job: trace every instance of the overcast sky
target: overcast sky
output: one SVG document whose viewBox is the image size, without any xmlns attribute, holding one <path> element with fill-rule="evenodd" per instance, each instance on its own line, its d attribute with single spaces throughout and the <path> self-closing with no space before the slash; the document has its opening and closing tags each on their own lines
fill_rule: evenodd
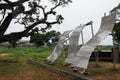
<svg viewBox="0 0 120 80">
<path fill-rule="evenodd" d="M 53 26 L 51 30 L 56 30 L 61 32 L 62 33 L 67 30 L 76 29 L 74 28 L 80 25 L 80 24 L 84 24 L 92 20 L 94 22 L 93 24 L 94 32 L 95 34 L 98 30 L 100 26 L 101 22 L 101 18 L 104 14 L 105 13 L 109 14 L 109 11 L 113 9 L 114 7 L 118 6 L 118 5 L 120 2 L 120 0 L 73 0 L 73 3 L 72 3 L 66 7 L 64 8 L 59 8 L 57 9 L 58 13 L 63 15 L 64 19 L 63 23 L 60 25 L 55 25 L 54 28 Z M 84 34 L 84 39 L 86 43 L 91 37 L 91 30 L 90 26 L 86 27 L 85 27 L 83 32 Z M 112 40 L 110 36 L 108 37 L 103 42 L 102 40 L 102 44 L 112 45 L 110 44 L 112 44 Z M 13 29 L 12 27 L 8 29 L 7 32 L 8 33 L 12 31 Z M 18 27 L 15 29 L 19 30 L 21 29 L 22 31 L 22 29 Z M 81 40 L 80 38 L 80 42 L 81 44 Z"/>
<path fill-rule="evenodd" d="M 118 5 L 120 2 L 120 0 L 74 0 L 73 3 L 68 6 L 67 7 L 58 9 L 59 13 L 63 14 L 64 20 L 63 24 L 62 24 L 59 26 L 55 26 L 51 29 L 54 29 L 63 33 L 64 31 L 68 30 L 73 29 L 81 24 L 84 24 L 92 20 L 94 22 L 93 24 L 94 32 L 95 34 L 98 30 L 100 26 L 101 22 L 101 17 L 104 16 L 104 13 L 109 14 L 109 11 L 113 9 L 114 7 L 118 6 Z M 92 36 L 91 35 L 91 30 L 90 26 L 86 27 L 85 27 L 83 32 L 84 34 L 84 39 L 86 43 Z M 108 45 L 112 45 L 112 41 L 111 36 L 108 36 L 103 42 L 102 40 L 102 44 Z M 80 41 L 81 43 L 81 38 Z"/>
</svg>

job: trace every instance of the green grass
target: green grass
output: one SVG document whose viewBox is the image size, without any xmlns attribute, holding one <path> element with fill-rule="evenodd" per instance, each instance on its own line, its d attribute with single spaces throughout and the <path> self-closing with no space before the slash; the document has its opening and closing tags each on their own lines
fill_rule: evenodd
<svg viewBox="0 0 120 80">
<path fill-rule="evenodd" d="M 39 53 L 43 52 L 47 50 L 49 50 L 49 48 L 45 47 L 38 47 L 40 48 L 32 47 L 24 47 L 10 48 L 4 47 L 0 47 L 0 53 L 9 53 L 22 54 L 35 53 Z"/>
<path fill-rule="evenodd" d="M 35 47 L 20 47 L 14 48 L 0 47 L 0 54 L 7 54 L 7 56 L 0 56 L 0 69 L 0 73 L 7 72 L 5 73 L 12 71 L 19 70 L 21 67 L 22 65 L 23 67 L 22 63 L 26 63 L 28 59 L 33 59 L 41 62 L 45 62 L 45 61 L 47 57 L 48 56 L 52 53 L 53 49 L 54 48 L 42 47 L 37 48 Z M 67 47 L 64 47 L 62 53 L 63 54 L 59 57 L 60 58 L 56 60 L 56 64 L 57 63 L 59 64 L 53 65 L 59 67 L 61 63 L 62 65 L 67 54 Z M 2 67 L 1 65 L 5 66 L 9 66 L 7 67 Z M 11 65 L 6 64 L 8 63 L 11 64 Z M 12 64 L 14 66 L 11 66 Z M 19 65 L 21 66 L 16 66 Z"/>
<path fill-rule="evenodd" d="M 46 57 L 50 55 L 52 53 L 53 49 L 54 48 L 44 47 L 37 47 L 39 48 L 33 47 L 22 47 L 12 48 L 4 47 L 0 47 L 0 54 L 7 54 L 7 56 L 2 57 L 1 55 L 0 57 L 0 61 L 9 62 L 24 62 L 28 59 L 32 59 L 40 61 L 42 61 L 46 60 Z M 65 58 L 66 58 L 68 49 L 69 48 L 65 46 L 63 49 L 62 54 L 57 61 L 57 63 L 61 63 L 62 64 L 63 63 Z M 110 47 L 102 46 L 100 46 L 99 49 L 110 49 Z"/>
<path fill-rule="evenodd" d="M 35 47 L 20 47 L 14 48 L 0 47 L 0 54 L 7 54 L 7 56 L 0 56 L 0 73 L 14 71 L 21 69 L 19 68 L 26 66 L 22 63 L 26 63 L 26 62 L 28 59 L 32 59 L 43 62 L 46 60 L 47 56 L 48 56 L 52 53 L 53 49 L 54 48 L 42 47 L 37 48 Z M 62 53 L 62 55 L 58 58 L 60 59 L 57 59 L 55 63 L 58 63 L 53 66 L 61 67 L 61 66 L 63 63 L 67 55 L 67 52 L 68 48 L 66 47 L 64 47 Z M 104 72 L 98 69 L 93 69 L 95 70 L 90 70 L 91 73 L 104 73 Z M 109 47 L 102 47 L 99 49 L 109 49 Z M 109 71 L 111 71 L 114 69 L 110 68 L 112 69 L 109 69 L 105 72 Z M 94 61 L 93 63 L 89 63 L 92 65 L 95 65 Z M 6 67 L 1 67 L 3 66 L 8 66 Z"/>
<path fill-rule="evenodd" d="M 0 47 L 0 54 L 8 54 L 4 56 L 0 56 L 0 80 L 3 78 L 6 80 L 24 80 L 30 78 L 30 80 L 35 80 L 33 79 L 40 80 L 55 80 L 53 79 L 57 80 L 57 77 L 62 78 L 63 76 L 60 77 L 60 75 L 53 72 L 50 72 L 50 71 L 43 68 L 38 68 L 38 66 L 33 66 L 26 63 L 28 59 L 33 59 L 41 62 L 45 62 L 45 61 L 47 57 L 48 56 L 52 53 L 53 49 L 54 48 L 42 47 L 37 48 L 35 47 L 20 47 L 14 48 Z M 62 60 L 64 56 L 61 56 L 60 58 L 60 62 L 64 61 Z M 55 78 L 53 77 L 50 76 L 55 76 Z M 63 80 L 65 79 L 61 79 L 59 80 Z M 44 74 L 44 78 L 43 76 Z M 64 52 L 63 53 L 64 55 Z"/>
<path fill-rule="evenodd" d="M 98 50 L 111 50 L 112 48 L 112 46 L 98 46 Z"/>
<path fill-rule="evenodd" d="M 40 48 L 32 47 L 20 47 L 14 48 L 0 47 L 0 54 L 6 54 L 6 56 L 0 56 L 0 73 L 7 72 L 9 72 L 14 71 L 18 69 L 18 66 L 20 69 L 20 65 L 21 67 L 23 62 L 24 64 L 27 60 L 28 59 L 32 59 L 40 61 L 44 61 L 49 54 L 51 54 L 51 53 L 53 49 L 50 49 L 46 47 L 38 47 Z M 7 67 L 4 67 L 5 66 Z"/>
<path fill-rule="evenodd" d="M 43 47 L 35 48 L 37 47 L 22 47 L 12 48 L 8 48 L 4 47 L 3 49 L 1 46 L 0 50 L 0 54 L 7 54 L 8 56 L 1 57 L 0 55 L 0 60 L 13 61 L 24 61 L 29 58 L 36 59 L 37 60 L 38 59 L 42 59 L 49 55 L 51 53 L 52 49 L 47 48 Z"/>
<path fill-rule="evenodd" d="M 55 73 L 40 67 L 38 69 L 38 66 L 33 66 L 26 63 L 28 59 L 33 59 L 37 61 L 43 62 L 44 63 L 47 57 L 48 56 L 52 53 L 53 49 L 54 48 L 42 47 L 37 48 L 35 47 L 20 47 L 14 48 L 0 47 L 0 54 L 8 54 L 4 56 L 0 56 L 0 80 L 4 79 L 5 80 L 29 80 L 27 79 L 34 80 L 58 80 L 60 77 L 60 80 L 71 80 L 69 79 L 65 79 L 65 77 L 63 78 L 60 76 L 58 79 L 58 75 Z M 107 62 L 99 62 L 99 67 L 94 66 L 96 65 L 94 61 L 89 63 L 88 72 L 89 74 L 90 72 L 90 77 L 97 80 L 97 76 L 99 77 L 103 77 L 104 74 L 105 78 L 106 79 L 101 79 L 101 78 L 98 80 L 110 80 L 108 79 L 114 80 L 113 77 L 109 77 L 112 75 L 116 76 L 119 78 L 115 80 L 119 80 L 120 78 L 118 76 L 120 75 L 120 71 L 119 66 L 120 66 L 118 63 L 117 69 L 113 68 L 113 63 Z M 50 66 L 52 66 L 65 70 L 71 71 L 72 72 L 71 68 L 65 67 L 62 66 L 67 55 L 68 48 L 66 47 L 64 47 L 62 53 L 62 55 L 54 62 L 56 63 Z M 111 48 L 107 47 L 99 47 L 100 51 L 102 49 L 107 50 Z M 81 67 L 80 69 L 79 67 L 79 71 L 82 71 Z M 51 77 L 51 76 L 55 76 L 56 77 Z M 88 76 L 89 78 L 89 75 Z M 102 76 L 99 76 L 100 75 Z"/>
</svg>

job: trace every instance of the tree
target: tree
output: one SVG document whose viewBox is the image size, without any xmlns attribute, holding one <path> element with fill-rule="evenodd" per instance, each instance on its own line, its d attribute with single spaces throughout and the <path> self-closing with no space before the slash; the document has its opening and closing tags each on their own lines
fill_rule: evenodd
<svg viewBox="0 0 120 80">
<path fill-rule="evenodd" d="M 54 31 L 52 31 L 45 33 L 40 34 L 42 33 L 34 33 L 30 38 L 30 42 L 34 43 L 38 46 L 48 45 L 48 46 L 58 41 L 60 33 L 61 32 L 57 32 L 53 30 Z"/>
<path fill-rule="evenodd" d="M 64 7 L 73 1 L 69 0 L 20 0 L 12 2 L 12 0 L 0 0 L 0 10 L 1 14 L 0 27 L 0 43 L 8 41 L 10 42 L 12 41 L 16 41 L 22 38 L 23 37 L 27 37 L 33 34 L 36 28 L 37 27 L 38 27 L 38 31 L 42 31 L 43 29 L 46 30 L 50 28 L 55 24 L 61 24 L 64 18 L 63 19 L 62 15 L 58 15 L 56 11 L 54 10 L 57 8 L 61 6 Z M 14 23 L 19 23 L 22 27 L 23 25 L 25 29 L 23 31 L 19 32 L 12 32 L 9 34 L 5 34 L 6 30 L 11 26 L 9 26 L 12 21 L 13 20 L 17 21 Z M 43 2 L 46 1 L 50 3 L 46 5 L 42 4 L 42 2 Z M 53 16 L 54 20 L 49 20 L 50 15 L 51 16 Z M 48 5 L 51 4 L 53 5 Z"/>
<path fill-rule="evenodd" d="M 120 22 L 116 23 L 113 30 L 114 34 L 114 36 L 113 34 L 114 40 L 116 45 L 120 45 Z"/>
</svg>

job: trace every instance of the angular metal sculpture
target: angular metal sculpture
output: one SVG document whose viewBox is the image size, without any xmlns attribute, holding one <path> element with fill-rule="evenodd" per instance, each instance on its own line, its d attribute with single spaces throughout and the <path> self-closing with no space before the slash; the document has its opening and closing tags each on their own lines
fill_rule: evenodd
<svg viewBox="0 0 120 80">
<path fill-rule="evenodd" d="M 92 20 L 91 22 L 86 23 L 88 24 L 81 25 L 75 28 L 72 33 L 69 41 L 68 53 L 67 57 L 65 61 L 65 63 L 71 64 L 74 56 L 75 54 L 76 52 L 77 54 L 78 49 L 78 45 L 80 33 L 83 29 L 85 26 L 90 25 L 92 24 Z"/>
<path fill-rule="evenodd" d="M 106 16 L 105 15 L 102 19 L 101 25 L 99 30 L 93 38 L 88 41 L 85 45 L 81 47 L 79 51 L 78 51 L 74 57 L 73 62 L 72 60 L 72 65 L 77 67 L 81 67 L 82 68 L 87 69 L 88 65 L 89 59 L 92 53 L 98 44 L 105 38 L 109 35 L 113 28 L 115 24 L 115 20 L 116 16 L 115 14 L 111 14 L 113 15 Z"/>
<path fill-rule="evenodd" d="M 60 56 L 62 49 L 64 45 L 65 40 L 66 38 L 72 30 L 67 30 L 69 31 L 66 31 L 61 35 L 59 40 L 55 48 L 54 49 L 54 50 L 50 56 L 46 58 L 48 59 L 46 60 L 53 62 Z"/>
</svg>

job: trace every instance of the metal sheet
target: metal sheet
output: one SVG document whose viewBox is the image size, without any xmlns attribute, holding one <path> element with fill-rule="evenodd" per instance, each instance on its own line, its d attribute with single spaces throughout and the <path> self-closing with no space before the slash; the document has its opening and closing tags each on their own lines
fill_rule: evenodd
<svg viewBox="0 0 120 80">
<path fill-rule="evenodd" d="M 99 30 L 93 38 L 88 41 L 85 45 L 81 47 L 79 51 L 78 51 L 74 57 L 73 61 L 72 62 L 73 66 L 80 67 L 86 69 L 88 67 L 89 59 L 91 55 L 91 54 L 99 43 L 109 35 L 113 28 L 115 23 L 115 14 L 111 14 L 113 15 L 106 16 L 102 18 L 102 20 L 101 25 Z"/>
<path fill-rule="evenodd" d="M 67 30 L 69 31 L 66 31 L 61 35 L 59 40 L 55 48 L 54 49 L 54 50 L 50 56 L 46 58 L 48 59 L 47 60 L 54 62 L 60 55 L 62 51 L 63 45 L 64 47 L 64 42 L 66 38 L 67 34 L 68 36 L 69 34 L 71 31 L 72 30 Z"/>
<path fill-rule="evenodd" d="M 76 27 L 73 31 L 70 38 L 69 42 L 68 53 L 66 60 L 65 58 L 65 63 L 71 63 L 74 55 L 75 55 L 76 52 L 77 54 L 78 49 L 78 45 L 80 33 L 86 25 L 83 25 Z"/>
</svg>

